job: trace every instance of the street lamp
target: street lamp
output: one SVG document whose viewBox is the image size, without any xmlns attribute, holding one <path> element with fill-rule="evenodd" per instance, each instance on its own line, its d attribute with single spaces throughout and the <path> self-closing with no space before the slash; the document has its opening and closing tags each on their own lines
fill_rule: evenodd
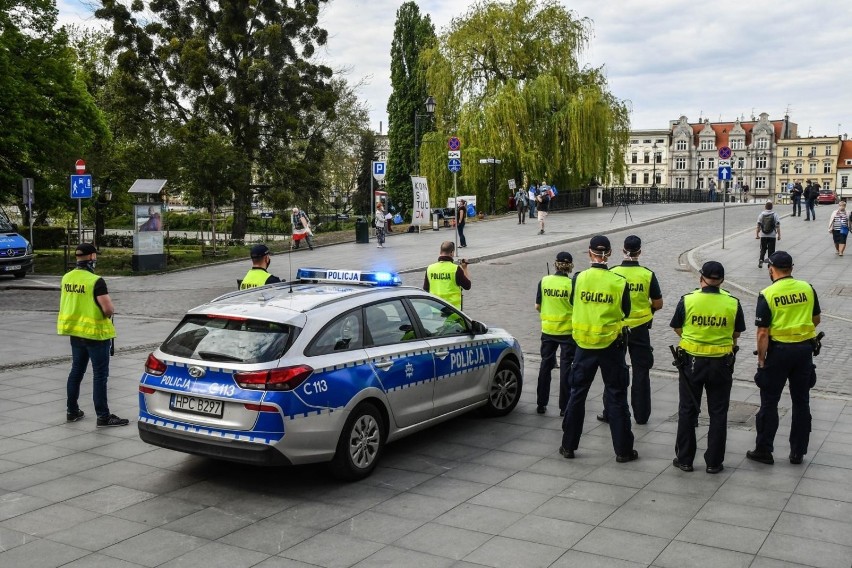
<svg viewBox="0 0 852 568">
<path fill-rule="evenodd" d="M 415 163 L 415 174 L 420 175 L 419 164 L 419 122 L 421 118 L 429 118 L 431 120 L 434 114 L 436 107 L 436 103 L 433 97 L 430 94 L 424 102 L 424 106 L 426 110 L 425 114 L 418 113 L 415 109 L 415 137 L 414 141 Z"/>
<path fill-rule="evenodd" d="M 98 197 L 93 202 L 95 209 L 95 246 L 99 249 L 103 237 L 105 233 L 105 228 L 104 224 L 103 211 L 112 198 L 112 192 L 108 187 L 110 179 L 105 177 L 103 187 L 97 186 L 93 188 Z"/>
<path fill-rule="evenodd" d="M 653 163 L 652 183 L 651 186 L 652 188 L 656 188 L 656 174 L 657 152 L 657 144 L 655 141 L 652 147 L 653 153 L 652 157 Z"/>
</svg>

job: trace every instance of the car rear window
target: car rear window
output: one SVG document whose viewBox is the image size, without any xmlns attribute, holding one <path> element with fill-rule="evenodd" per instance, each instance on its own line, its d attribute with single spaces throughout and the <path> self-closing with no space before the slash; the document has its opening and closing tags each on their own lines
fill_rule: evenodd
<svg viewBox="0 0 852 568">
<path fill-rule="evenodd" d="M 276 360 L 284 354 L 293 331 L 292 326 L 267 321 L 210 315 L 191 315 L 186 317 L 166 340 L 160 348 L 165 353 L 176 356 L 214 362 L 259 363 Z"/>
</svg>

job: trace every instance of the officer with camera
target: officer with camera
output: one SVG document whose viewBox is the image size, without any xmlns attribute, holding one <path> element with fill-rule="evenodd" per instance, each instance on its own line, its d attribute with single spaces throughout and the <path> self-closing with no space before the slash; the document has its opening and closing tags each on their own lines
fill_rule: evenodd
<svg viewBox="0 0 852 568">
<path fill-rule="evenodd" d="M 677 350 L 673 349 L 679 374 L 679 393 L 678 424 L 673 465 L 685 472 L 692 472 L 697 445 L 695 432 L 702 391 L 706 391 L 709 418 L 710 422 L 707 441 L 707 449 L 704 455 L 707 473 L 715 474 L 722 471 L 726 445 L 727 417 L 733 378 L 734 357 L 737 349 L 736 340 L 746 328 L 744 316 L 739 300 L 720 288 L 724 280 L 724 267 L 719 262 L 709 261 L 702 266 L 700 273 L 700 288 L 680 298 L 670 325 L 681 338 Z"/>
<path fill-rule="evenodd" d="M 818 354 L 821 336 L 816 334 L 816 327 L 820 322 L 820 308 L 817 295 L 811 284 L 792 278 L 793 259 L 786 251 L 777 251 L 768 258 L 768 269 L 772 284 L 761 291 L 758 297 L 756 311 L 758 368 L 754 381 L 760 389 L 761 405 L 756 417 L 756 448 L 747 452 L 748 459 L 767 464 L 773 464 L 774 439 L 779 425 L 778 405 L 784 386 L 788 381 L 792 407 L 792 420 L 789 439 L 790 447 L 789 461 L 793 464 L 801 464 L 808 449 L 811 420 L 809 405 L 809 391 L 815 384 L 816 378 L 813 355 Z"/>
<path fill-rule="evenodd" d="M 569 299 L 572 288 L 572 281 L 570 274 L 573 269 L 573 259 L 570 253 L 562 251 L 557 254 L 555 262 L 556 273 L 552 275 L 548 274 L 539 283 L 536 296 L 535 309 L 540 312 L 541 326 L 541 361 L 537 384 L 537 414 L 544 414 L 550 397 L 551 373 L 556 363 L 556 351 L 560 350 L 560 372 L 558 406 L 563 416 L 568 397 L 568 377 L 576 348 L 572 335 L 572 309 Z"/>
<path fill-rule="evenodd" d="M 583 430 L 586 397 L 599 366 L 605 387 L 604 400 L 617 462 L 622 463 L 638 459 L 638 452 L 633 449 L 634 437 L 631 430 L 630 415 L 627 400 L 629 377 L 625 361 L 626 340 L 624 336 L 625 319 L 631 310 L 629 290 L 625 278 L 608 270 L 606 262 L 611 253 L 609 238 L 598 234 L 591 239 L 588 252 L 591 267 L 574 275 L 569 300 L 572 310 L 572 332 L 577 348 L 569 379 L 570 392 L 562 425 L 563 437 L 559 452 L 564 458 L 573 459 Z"/>
<path fill-rule="evenodd" d="M 462 290 L 471 290 L 471 283 L 467 260 L 463 258 L 457 266 L 454 261 L 455 244 L 451 241 L 444 241 L 441 245 L 438 261 L 428 266 L 425 274 L 423 289 L 440 297 L 458 309 L 462 309 Z"/>
</svg>

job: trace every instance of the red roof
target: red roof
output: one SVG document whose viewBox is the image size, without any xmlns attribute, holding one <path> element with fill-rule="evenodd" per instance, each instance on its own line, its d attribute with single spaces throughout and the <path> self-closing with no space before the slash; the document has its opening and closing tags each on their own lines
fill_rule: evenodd
<svg viewBox="0 0 852 568">
<path fill-rule="evenodd" d="M 718 148 L 729 145 L 729 136 L 736 123 L 734 122 L 709 123 L 715 134 L 715 146 Z M 751 134 L 752 130 L 757 123 L 755 120 L 748 122 L 741 122 L 740 125 L 746 134 L 746 146 L 751 145 Z M 784 120 L 778 120 L 776 121 L 770 121 L 774 129 L 775 141 L 781 139 L 784 126 Z M 704 123 L 690 124 L 693 130 L 695 147 L 699 145 L 699 135 L 706 125 Z"/>
<path fill-rule="evenodd" d="M 852 160 L 852 140 L 842 140 L 839 154 L 838 159 L 838 168 L 851 167 L 846 165 L 846 160 Z"/>
</svg>

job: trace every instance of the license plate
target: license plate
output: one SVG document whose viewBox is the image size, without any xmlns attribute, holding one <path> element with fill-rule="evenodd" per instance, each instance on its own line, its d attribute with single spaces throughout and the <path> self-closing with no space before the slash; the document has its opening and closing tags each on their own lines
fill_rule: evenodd
<svg viewBox="0 0 852 568">
<path fill-rule="evenodd" d="M 8 265 L 10 266 L 6 266 L 5 269 L 7 271 L 11 271 L 20 270 L 22 267 L 22 265 Z"/>
<path fill-rule="evenodd" d="M 172 394 L 169 406 L 171 410 L 213 417 L 222 418 L 224 407 L 223 401 L 200 398 L 192 396 L 177 394 Z"/>
</svg>

